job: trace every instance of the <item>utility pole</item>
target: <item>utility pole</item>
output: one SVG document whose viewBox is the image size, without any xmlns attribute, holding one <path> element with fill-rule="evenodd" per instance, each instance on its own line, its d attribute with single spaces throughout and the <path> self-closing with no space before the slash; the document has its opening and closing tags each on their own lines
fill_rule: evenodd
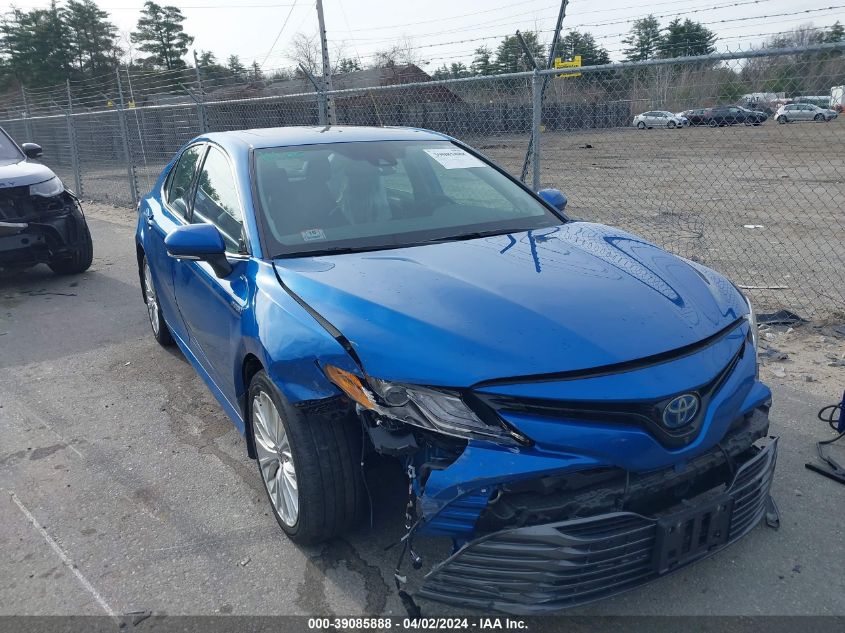
<svg viewBox="0 0 845 633">
<path fill-rule="evenodd" d="M 540 154 L 539 148 L 543 98 L 549 81 L 549 75 L 539 76 L 535 61 L 521 35 L 517 32 L 519 40 L 534 66 L 534 76 L 532 82 L 532 89 L 534 93 L 532 101 L 532 132 L 524 160 L 520 180 L 525 183 L 528 173 L 529 165 L 532 161 L 532 156 L 535 163 L 532 167 L 532 185 L 535 190 L 539 187 L 539 180 L 540 176 L 539 167 Z M 551 69 L 553 64 L 558 43 L 569 0 L 562 0 L 550 48 L 546 69 Z M 535 93 L 539 90 L 539 98 Z"/>
<path fill-rule="evenodd" d="M 316 3 L 320 33 L 320 38 L 322 54 L 323 75 L 324 91 L 329 94 L 332 90 L 332 83 L 331 72 L 323 9 L 322 0 L 317 0 Z M 326 105 L 329 125 L 337 125 L 336 114 L 332 98 L 326 93 Z"/>
</svg>

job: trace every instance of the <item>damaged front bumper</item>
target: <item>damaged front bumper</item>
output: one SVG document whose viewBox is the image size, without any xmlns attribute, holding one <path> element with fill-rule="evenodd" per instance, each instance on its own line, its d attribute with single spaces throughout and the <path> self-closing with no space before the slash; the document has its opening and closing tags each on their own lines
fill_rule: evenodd
<svg viewBox="0 0 845 633">
<path fill-rule="evenodd" d="M 27 212 L 11 213 L 10 209 L 17 210 L 9 202 L 12 198 L 7 194 L 0 195 L 0 268 L 21 268 L 49 262 L 54 259 L 63 257 L 76 251 L 83 237 L 83 232 L 80 228 L 85 222 L 79 203 L 70 192 L 65 192 L 46 201 L 39 201 L 39 206 L 32 203 L 26 208 Z M 20 200 L 23 196 L 18 196 L 16 200 L 18 208 L 22 206 Z M 3 204 L 9 204 L 9 209 L 4 208 Z"/>
<path fill-rule="evenodd" d="M 419 596 L 460 606 L 495 610 L 523 615 L 553 611 L 587 603 L 633 588 L 716 552 L 742 537 L 757 525 L 766 512 L 777 453 L 777 437 L 757 441 L 754 455 L 738 466 L 729 485 L 710 490 L 654 516 L 622 511 L 495 532 L 469 542 L 427 574 Z"/>
</svg>

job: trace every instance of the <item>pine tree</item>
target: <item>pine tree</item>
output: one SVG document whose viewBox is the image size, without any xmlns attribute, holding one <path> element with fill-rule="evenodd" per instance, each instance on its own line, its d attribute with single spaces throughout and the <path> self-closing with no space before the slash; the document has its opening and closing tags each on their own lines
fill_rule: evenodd
<svg viewBox="0 0 845 633">
<path fill-rule="evenodd" d="M 658 19 L 651 15 L 634 21 L 632 28 L 628 37 L 621 41 L 628 46 L 623 50 L 626 61 L 639 61 L 653 58 L 657 55 L 659 45 L 662 39 L 660 25 Z"/>
<path fill-rule="evenodd" d="M 5 15 L 0 23 L 0 52 L 6 59 L 6 68 L 23 84 L 29 86 L 37 86 L 61 83 L 70 73 L 72 66 L 72 58 L 68 43 L 69 38 L 63 18 L 63 10 L 58 7 L 54 1 L 48 9 L 34 9 L 27 11 L 16 9 Z"/>
<path fill-rule="evenodd" d="M 494 65 L 491 60 L 492 54 L 489 48 L 485 46 L 477 48 L 474 52 L 474 57 L 470 67 L 474 75 L 492 75 L 495 71 Z"/>
<path fill-rule="evenodd" d="M 570 30 L 565 36 L 560 39 L 556 47 L 555 57 L 560 57 L 566 59 L 571 59 L 578 55 L 582 56 L 582 65 L 586 66 L 601 65 L 610 63 L 610 57 L 608 51 L 602 47 L 596 44 L 594 36 L 588 32 L 580 32 L 576 30 Z"/>
<path fill-rule="evenodd" d="M 246 69 L 242 63 L 237 55 L 230 55 L 227 61 L 227 69 L 235 78 L 242 79 L 246 74 Z"/>
<path fill-rule="evenodd" d="M 108 20 L 109 14 L 101 9 L 91 0 L 68 0 L 64 13 L 64 20 L 69 36 L 69 47 L 75 67 L 82 72 L 88 71 L 92 74 L 100 74 L 116 67 L 121 51 L 117 44 L 119 30 Z"/>
<path fill-rule="evenodd" d="M 660 57 L 668 58 L 705 55 L 709 54 L 715 51 L 714 43 L 716 39 L 714 33 L 701 24 L 687 18 L 682 23 L 680 18 L 674 18 L 669 24 L 658 45 Z"/>
<path fill-rule="evenodd" d="M 186 53 L 194 38 L 185 33 L 182 24 L 185 19 L 179 8 L 172 6 L 161 6 L 150 0 L 146 0 L 137 25 L 137 30 L 131 34 L 131 42 L 139 44 L 139 50 L 152 54 L 147 61 L 153 65 L 167 69 L 185 68 L 186 64 L 182 58 Z"/>
<path fill-rule="evenodd" d="M 258 61 L 254 60 L 251 66 L 250 71 L 250 77 L 251 81 L 258 83 L 264 81 L 264 76 L 262 68 Z"/>
<path fill-rule="evenodd" d="M 845 28 L 838 19 L 830 28 L 826 29 L 822 37 L 822 41 L 826 43 L 836 43 L 845 40 Z"/>
<path fill-rule="evenodd" d="M 343 57 L 339 61 L 337 65 L 336 72 L 339 74 L 362 70 L 361 66 L 357 59 Z"/>
<path fill-rule="evenodd" d="M 520 72 L 530 67 L 530 63 L 526 58 L 524 50 L 519 41 L 518 36 L 505 36 L 497 48 L 494 66 L 497 72 L 504 73 Z M 541 60 L 545 55 L 545 46 L 539 41 L 537 32 L 527 31 L 521 34 L 529 50 L 535 59 Z"/>
</svg>

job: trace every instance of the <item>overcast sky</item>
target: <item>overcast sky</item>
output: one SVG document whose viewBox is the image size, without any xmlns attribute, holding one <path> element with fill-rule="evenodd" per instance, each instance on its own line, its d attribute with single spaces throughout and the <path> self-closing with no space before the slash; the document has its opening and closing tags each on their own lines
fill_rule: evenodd
<svg viewBox="0 0 845 633">
<path fill-rule="evenodd" d="M 430 72 L 445 62 L 471 60 L 473 50 L 484 43 L 493 49 L 502 36 L 518 30 L 540 29 L 543 41 L 550 41 L 560 3 L 547 0 L 416 0 L 323 0 L 330 50 L 342 49 L 344 55 L 370 63 L 374 52 L 406 37 L 415 48 L 422 67 Z M 734 50 L 760 44 L 768 35 L 811 22 L 818 26 L 828 26 L 839 20 L 845 23 L 845 8 L 827 9 L 832 6 L 845 6 L 845 0 L 659 0 L 647 3 L 630 0 L 571 0 L 563 27 L 591 31 L 616 61 L 621 58 L 622 40 L 633 20 L 651 12 L 665 25 L 676 16 L 701 21 L 719 35 L 718 50 Z M 318 30 L 314 0 L 194 0 L 175 2 L 159 0 L 159 4 L 176 4 L 186 14 L 185 31 L 195 37 L 194 49 L 212 51 L 221 61 L 236 53 L 246 66 L 256 60 L 267 70 L 292 65 L 288 57 L 292 37 L 298 32 L 313 34 Z M 135 27 L 143 0 L 98 0 L 121 31 L 128 33 Z M 23 8 L 48 5 L 47 1 L 21 0 L 14 5 Z"/>
</svg>

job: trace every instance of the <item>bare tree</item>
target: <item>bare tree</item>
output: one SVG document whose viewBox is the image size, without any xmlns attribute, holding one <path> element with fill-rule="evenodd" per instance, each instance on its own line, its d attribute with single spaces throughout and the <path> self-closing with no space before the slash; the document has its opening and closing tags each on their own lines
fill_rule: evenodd
<svg viewBox="0 0 845 633">
<path fill-rule="evenodd" d="M 315 75 L 322 75 L 322 55 L 318 36 L 315 34 L 310 36 L 300 32 L 294 37 L 287 55 L 290 60 L 303 67 L 309 72 Z"/>
<path fill-rule="evenodd" d="M 373 67 L 382 68 L 391 68 L 397 66 L 404 66 L 414 64 L 418 64 L 420 60 L 412 40 L 409 36 L 405 35 L 396 43 L 385 49 L 376 52 L 374 56 Z"/>
</svg>

